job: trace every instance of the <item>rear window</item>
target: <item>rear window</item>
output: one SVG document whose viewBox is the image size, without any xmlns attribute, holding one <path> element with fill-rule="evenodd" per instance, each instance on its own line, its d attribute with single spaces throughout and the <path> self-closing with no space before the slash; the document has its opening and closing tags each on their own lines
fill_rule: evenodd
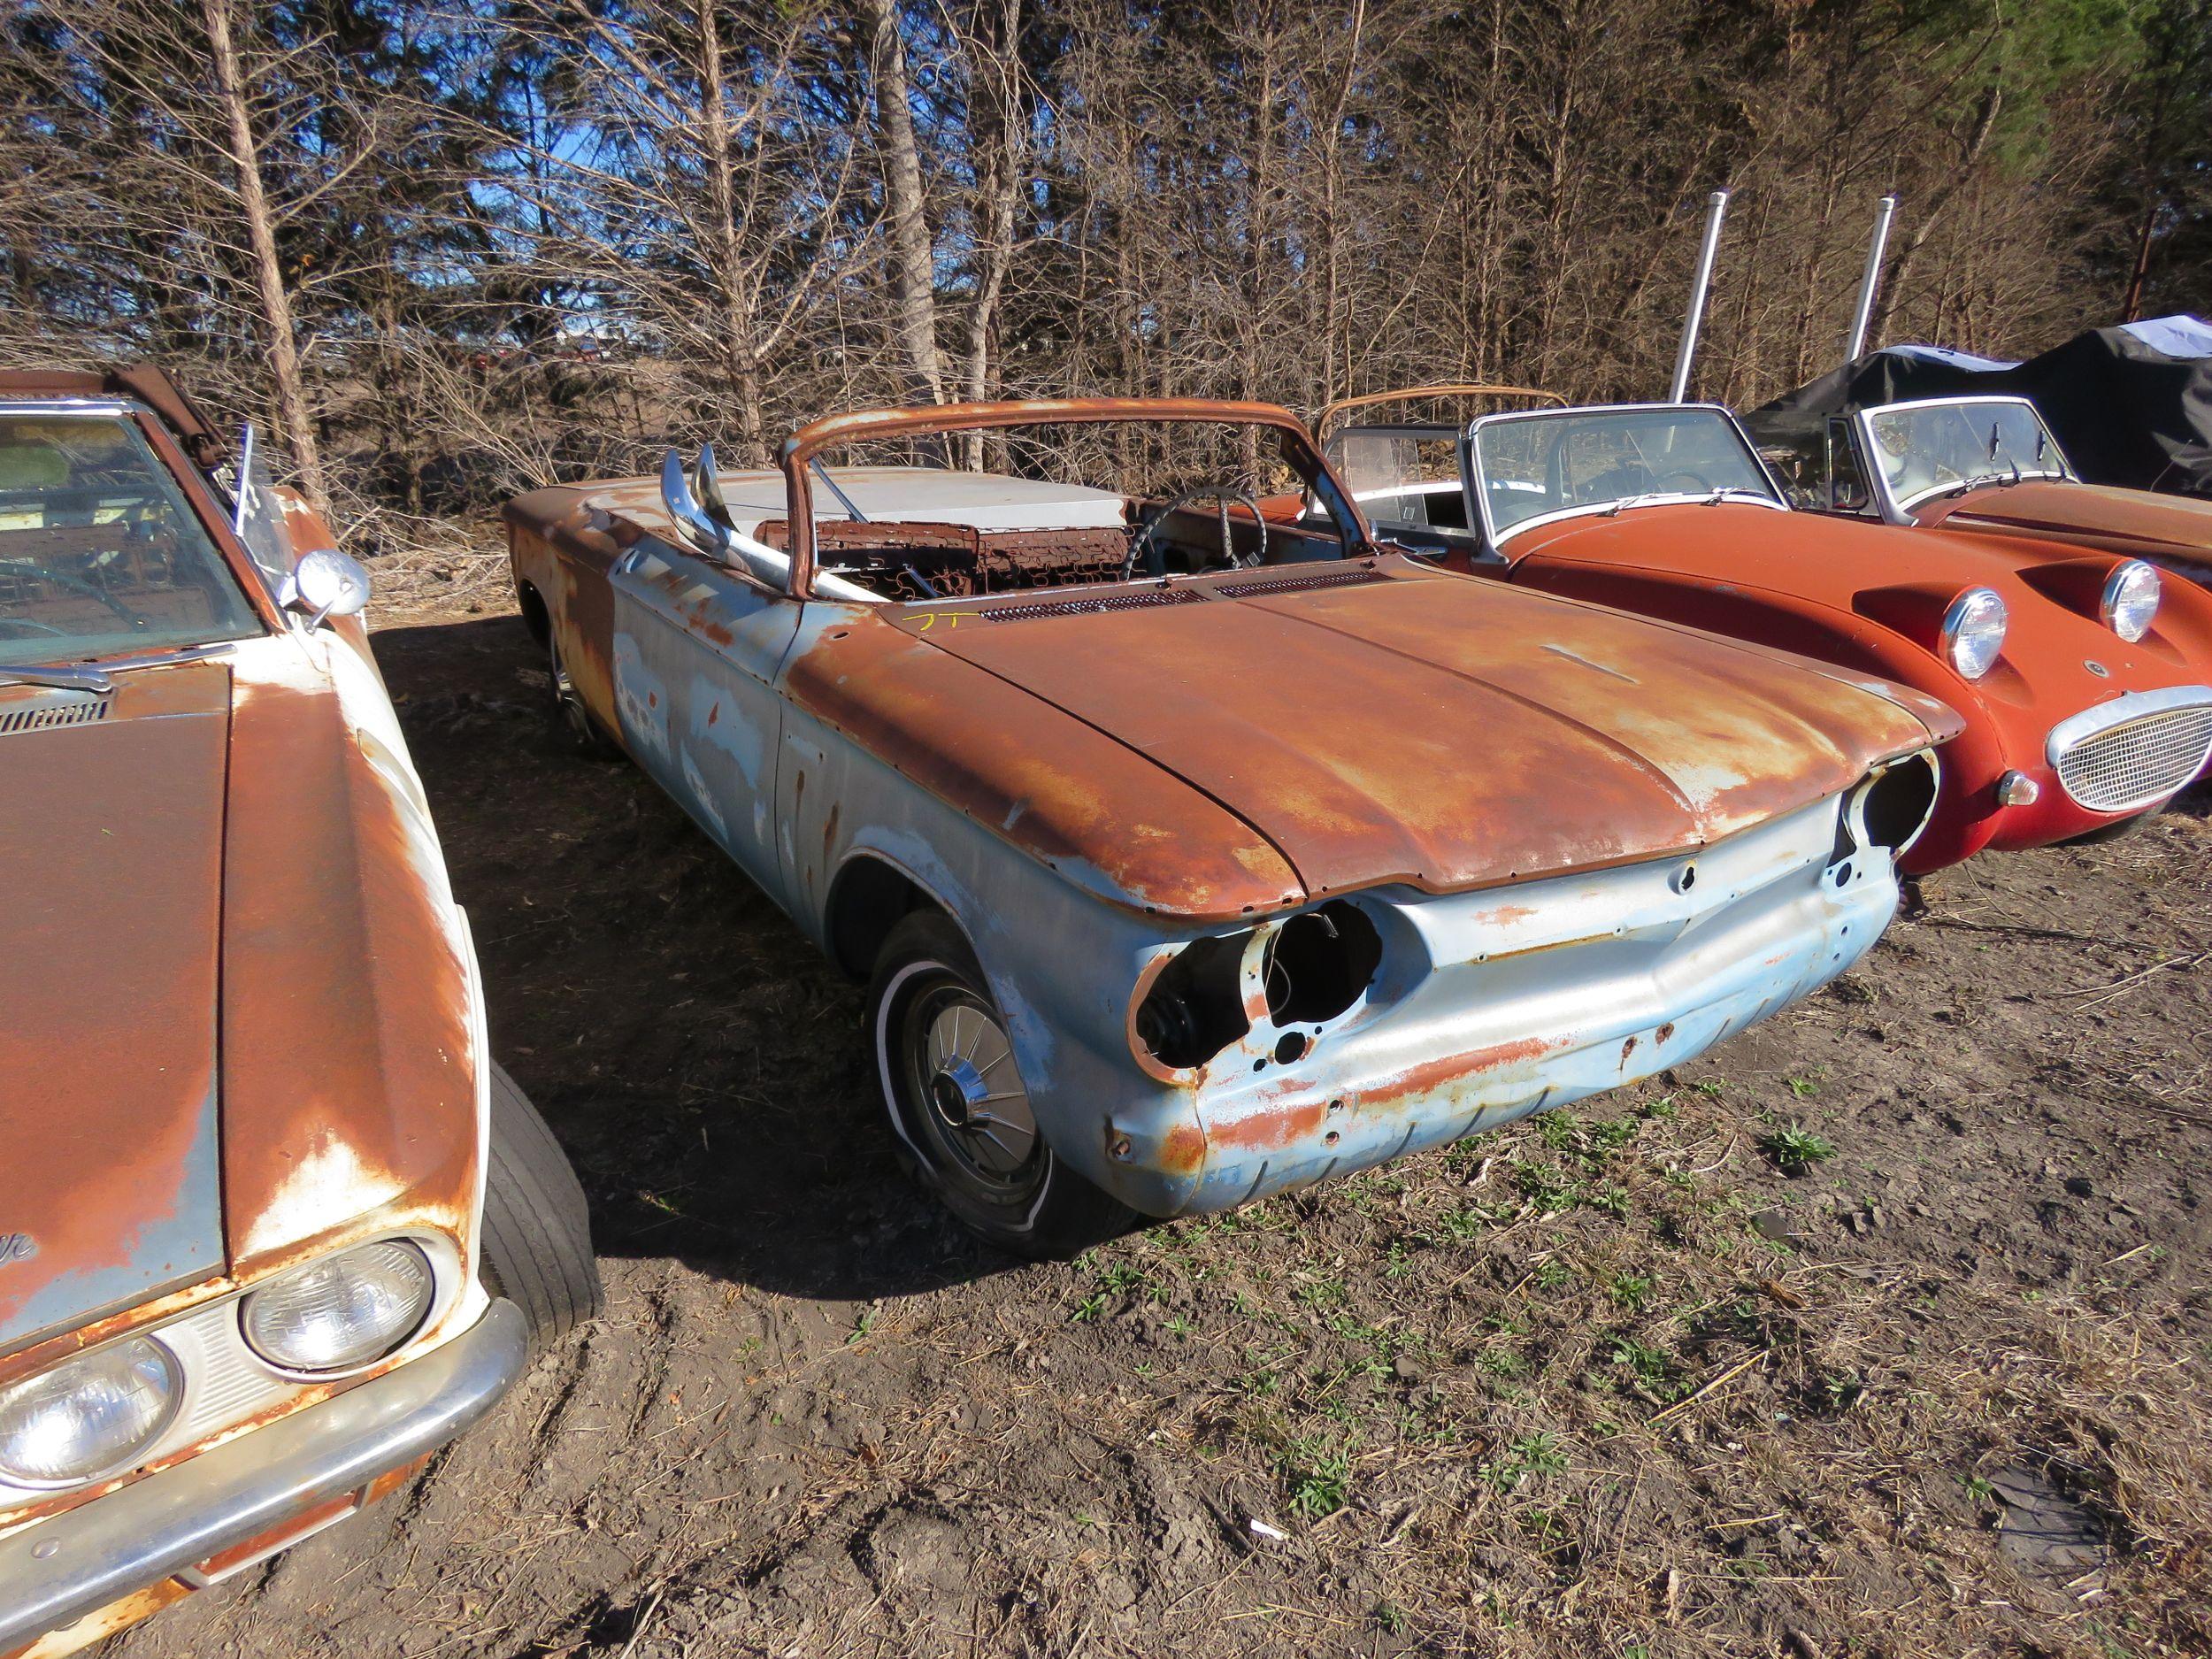
<svg viewBox="0 0 2212 1659">
<path fill-rule="evenodd" d="M 132 420 L 117 414 L 38 412 L 0 414 L 0 665 L 58 663 L 127 652 L 152 651 L 250 636 L 262 629 L 243 593 L 174 480 Z"/>
</svg>

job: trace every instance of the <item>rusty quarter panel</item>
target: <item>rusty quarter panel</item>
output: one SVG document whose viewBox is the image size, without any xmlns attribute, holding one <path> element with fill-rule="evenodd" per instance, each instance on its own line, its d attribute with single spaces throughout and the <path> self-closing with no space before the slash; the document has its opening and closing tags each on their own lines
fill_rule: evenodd
<svg viewBox="0 0 2212 1659">
<path fill-rule="evenodd" d="M 0 1349 L 220 1270 L 223 1263 L 216 1118 L 217 912 L 230 672 L 212 661 L 142 672 L 124 681 L 104 718 L 87 725 L 5 733 L 9 718 L 57 703 L 56 695 L 29 687 L 0 687 L 0 891 L 9 909 L 9 947 L 0 959 L 0 1155 L 12 1172 L 0 1219 Z"/>
<path fill-rule="evenodd" d="M 791 702 L 995 833 L 1097 895 L 1133 908 L 1201 918 L 1227 918 L 1294 902 L 1302 896 L 1295 875 L 1277 849 L 1243 821 L 1199 792 L 1174 786 L 1144 754 L 930 643 L 930 639 L 893 626 L 878 609 L 811 602 L 785 682 Z M 810 909 L 826 898 L 826 883 L 809 879 L 813 841 L 801 835 L 801 887 Z"/>
</svg>

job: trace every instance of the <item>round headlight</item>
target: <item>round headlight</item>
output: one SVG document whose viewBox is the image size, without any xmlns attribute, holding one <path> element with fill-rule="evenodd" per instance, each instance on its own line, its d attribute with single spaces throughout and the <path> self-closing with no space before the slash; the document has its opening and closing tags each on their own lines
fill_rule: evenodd
<svg viewBox="0 0 2212 1659">
<path fill-rule="evenodd" d="M 173 1417 L 182 1388 L 177 1363 L 165 1346 L 143 1338 L 134 1338 L 93 1349 L 0 1391 L 0 1474 L 19 1484 L 40 1486 L 73 1486 L 127 1468 L 163 1432 Z"/>
<path fill-rule="evenodd" d="M 403 1240 L 388 1240 L 344 1251 L 291 1271 L 245 1297 L 241 1315 L 246 1340 L 261 1356 L 281 1369 L 301 1372 L 337 1372 L 368 1364 L 398 1348 L 417 1332 L 433 1300 L 434 1279 L 430 1263 L 419 1247 Z"/>
<path fill-rule="evenodd" d="M 1994 590 L 1978 587 L 1961 593 L 1947 608 L 1941 624 L 1941 645 L 1945 656 L 1962 679 L 1979 680 L 1996 662 L 2007 634 L 2008 615 L 2004 601 Z"/>
<path fill-rule="evenodd" d="M 2124 641 L 2138 642 L 2147 633 L 2161 603 L 2161 581 L 2156 569 L 2141 560 L 2129 560 L 2115 567 L 2106 580 L 2101 598 L 2100 613 L 2102 619 Z"/>
</svg>

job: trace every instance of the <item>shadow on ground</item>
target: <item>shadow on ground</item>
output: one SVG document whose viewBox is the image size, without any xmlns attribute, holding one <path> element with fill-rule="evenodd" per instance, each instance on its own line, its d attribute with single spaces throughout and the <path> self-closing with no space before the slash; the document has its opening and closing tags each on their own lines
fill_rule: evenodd
<svg viewBox="0 0 2212 1659">
<path fill-rule="evenodd" d="M 1011 1265 L 946 1222 L 895 1165 L 862 1044 L 860 987 L 849 983 L 666 796 L 632 766 L 580 757 L 549 716 L 542 661 L 514 616 L 380 631 L 375 647 L 427 789 L 460 902 L 468 909 L 486 974 L 493 1048 L 545 1114 L 578 1168 L 591 1202 L 602 1255 L 677 1256 L 703 1271 L 767 1289 L 829 1300 L 864 1300 L 974 1279 Z"/>
</svg>

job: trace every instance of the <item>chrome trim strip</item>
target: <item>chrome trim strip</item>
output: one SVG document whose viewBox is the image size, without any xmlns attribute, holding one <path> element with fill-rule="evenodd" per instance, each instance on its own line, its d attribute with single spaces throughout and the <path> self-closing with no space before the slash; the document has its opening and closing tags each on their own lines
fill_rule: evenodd
<svg viewBox="0 0 2212 1659">
<path fill-rule="evenodd" d="M 280 1526 L 301 1510 L 355 1491 L 446 1443 L 485 1415 L 519 1376 L 526 1363 L 526 1320 L 514 1303 L 496 1300 L 473 1328 L 440 1348 L 385 1375 L 0 1540 L 0 1651 L 27 1643 L 163 1578 Z"/>
</svg>

